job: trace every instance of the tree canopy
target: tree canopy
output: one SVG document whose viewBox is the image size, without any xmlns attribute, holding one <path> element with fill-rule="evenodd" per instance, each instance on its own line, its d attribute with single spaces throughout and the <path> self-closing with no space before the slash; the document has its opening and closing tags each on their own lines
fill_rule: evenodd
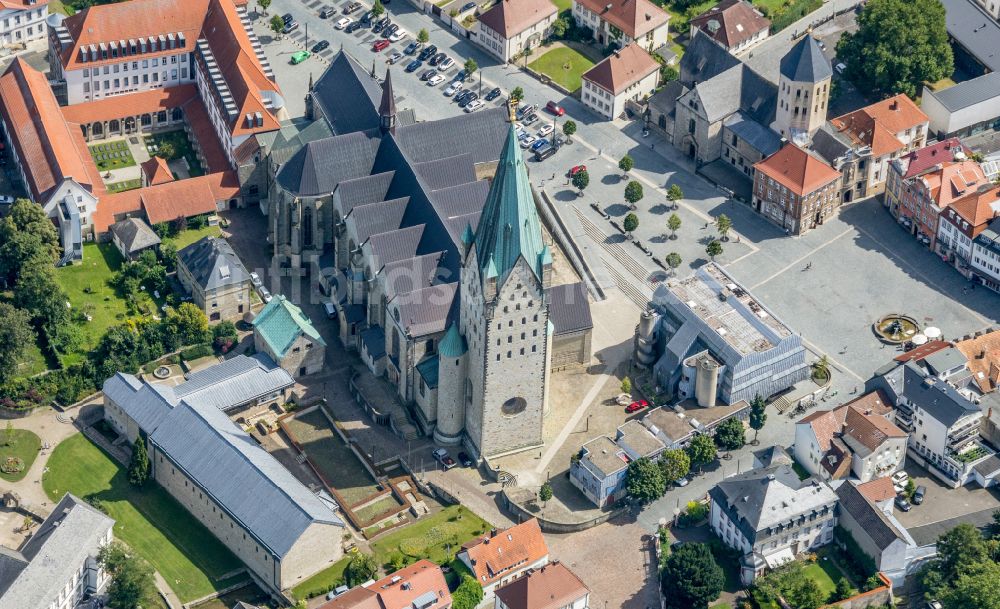
<svg viewBox="0 0 1000 609">
<path fill-rule="evenodd" d="M 680 449 L 668 449 L 662 453 L 659 462 L 660 467 L 662 471 L 666 482 L 674 482 L 686 476 L 690 470 L 690 459 L 686 452 Z"/>
<path fill-rule="evenodd" d="M 452 594 L 452 609 L 473 609 L 482 601 L 484 594 L 481 585 L 473 578 L 468 575 L 464 575 L 461 582 L 456 590 Z"/>
<path fill-rule="evenodd" d="M 726 450 L 736 450 L 742 447 L 745 443 L 745 429 L 741 420 L 734 417 L 725 421 L 717 427 L 715 435 L 715 440 L 718 446 Z"/>
<path fill-rule="evenodd" d="M 108 605 L 114 609 L 137 609 L 151 606 L 156 593 L 152 567 L 143 559 L 130 553 L 121 542 L 114 541 L 101 548 L 97 559 L 111 578 L 111 582 L 107 589 Z"/>
<path fill-rule="evenodd" d="M 754 440 L 755 441 L 759 432 L 764 426 L 767 420 L 766 407 L 766 403 L 763 397 L 758 393 L 751 402 L 751 409 L 749 417 L 749 426 L 755 431 Z"/>
<path fill-rule="evenodd" d="M 669 252 L 665 258 L 666 264 L 670 267 L 671 271 L 676 272 L 676 269 L 681 265 L 683 261 L 681 256 L 676 252 Z"/>
<path fill-rule="evenodd" d="M 586 189 L 589 184 L 589 174 L 587 170 L 582 170 L 574 174 L 572 178 L 572 185 L 576 188 L 582 193 Z"/>
<path fill-rule="evenodd" d="M 672 213 L 668 218 L 667 223 L 667 227 L 671 232 L 671 238 L 676 238 L 676 233 L 682 225 L 682 220 L 676 213 Z"/>
<path fill-rule="evenodd" d="M 644 197 L 642 185 L 638 182 L 633 180 L 628 183 L 625 188 L 624 197 L 629 204 L 633 206 Z"/>
<path fill-rule="evenodd" d="M 950 75 L 954 68 L 954 58 L 946 30 L 944 6 L 938 0 L 869 0 L 857 19 L 859 27 L 856 32 L 845 32 L 837 46 L 837 55 L 846 65 L 845 76 L 863 91 L 882 97 L 902 93 L 914 99 L 921 91 L 924 82 L 933 83 Z"/>
<path fill-rule="evenodd" d="M 637 215 L 633 213 L 628 213 L 623 220 L 623 228 L 627 233 L 631 233 L 637 229 L 639 225 L 639 220 Z"/>
<path fill-rule="evenodd" d="M 706 464 L 710 463 L 716 459 L 717 451 L 715 443 L 710 435 L 700 434 L 694 437 L 687 449 L 687 453 L 690 459 L 691 465 L 701 467 Z"/>
<path fill-rule="evenodd" d="M 647 503 L 661 497 L 666 489 L 666 483 L 662 471 L 658 465 L 644 457 L 629 463 L 625 481 L 626 490 L 631 497 L 643 503 Z"/>
<path fill-rule="evenodd" d="M 148 480 L 150 471 L 149 466 L 149 461 L 144 439 L 140 436 L 134 444 L 128 472 L 129 483 L 133 486 L 138 487 L 142 487 Z"/>
<path fill-rule="evenodd" d="M 699 543 L 687 543 L 671 553 L 665 562 L 660 577 L 661 587 L 665 600 L 667 609 L 706 609 L 709 603 L 718 598 L 725 584 L 725 574 L 714 558 L 708 545 Z"/>
<path fill-rule="evenodd" d="M 630 155 L 626 154 L 619 160 L 618 166 L 626 175 L 634 166 L 634 160 Z"/>
<path fill-rule="evenodd" d="M 4 384 L 17 375 L 17 367 L 28 345 L 35 344 L 35 334 L 30 323 L 30 316 L 24 311 L 4 302 L 0 302 L 0 385 Z"/>
<path fill-rule="evenodd" d="M 359 551 L 352 555 L 345 570 L 345 576 L 349 586 L 355 586 L 374 578 L 378 572 L 378 566 L 373 556 Z"/>
<path fill-rule="evenodd" d="M 707 253 L 714 262 L 715 257 L 721 255 L 723 252 L 723 248 L 721 242 L 717 240 L 713 240 L 706 246 L 706 255 Z"/>
</svg>

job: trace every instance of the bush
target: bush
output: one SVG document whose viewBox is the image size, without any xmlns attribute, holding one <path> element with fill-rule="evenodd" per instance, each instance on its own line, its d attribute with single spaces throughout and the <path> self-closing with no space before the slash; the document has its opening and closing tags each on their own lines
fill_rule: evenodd
<svg viewBox="0 0 1000 609">
<path fill-rule="evenodd" d="M 200 344 L 181 351 L 180 356 L 182 360 L 189 361 L 204 357 L 214 355 L 214 350 L 212 345 L 206 343 L 204 344 Z"/>
<path fill-rule="evenodd" d="M 707 517 L 709 510 L 708 506 L 696 501 L 692 501 L 687 504 L 685 512 L 679 518 L 680 523 L 685 526 L 695 525 L 703 520 Z"/>
</svg>

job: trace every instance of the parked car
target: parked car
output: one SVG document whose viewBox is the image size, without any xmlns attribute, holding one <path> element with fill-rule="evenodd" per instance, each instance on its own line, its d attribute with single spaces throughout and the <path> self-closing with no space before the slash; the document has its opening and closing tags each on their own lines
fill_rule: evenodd
<svg viewBox="0 0 1000 609">
<path fill-rule="evenodd" d="M 520 144 L 521 148 L 526 149 L 533 145 L 537 138 L 529 134 L 525 134 L 525 136 L 520 140 Z"/>
<path fill-rule="evenodd" d="M 427 81 L 429 80 L 438 74 L 436 70 L 430 69 L 421 74 L 420 79 L 423 81 Z"/>
<path fill-rule="evenodd" d="M 457 464 L 449 454 L 447 450 L 443 448 L 438 448 L 432 453 L 435 460 L 439 462 L 445 470 L 452 468 Z"/>
<path fill-rule="evenodd" d="M 472 1 L 471 1 L 464 4 L 460 10 L 460 13 L 474 9 L 476 7 L 476 3 Z"/>
<path fill-rule="evenodd" d="M 320 11 L 319 15 L 321 19 L 325 19 L 335 14 L 336 14 L 336 9 L 330 6 L 326 6 Z"/>
<path fill-rule="evenodd" d="M 396 24 L 388 24 L 382 31 L 382 36 L 387 39 L 395 33 L 400 27 Z"/>
<path fill-rule="evenodd" d="M 265 303 L 269 303 L 273 298 L 269 290 L 265 287 L 261 286 L 258 290 L 259 296 Z"/>
<path fill-rule="evenodd" d="M 414 72 L 422 66 L 423 62 L 419 60 L 413 60 L 406 66 L 405 70 L 408 74 Z"/>
<path fill-rule="evenodd" d="M 454 81 L 444 90 L 444 95 L 450 97 L 454 95 L 458 92 L 463 88 L 463 84 L 460 82 Z"/>
<path fill-rule="evenodd" d="M 454 101 L 460 104 L 470 95 L 472 94 L 472 90 L 466 90 L 459 93 L 454 97 Z"/>
<path fill-rule="evenodd" d="M 441 70 L 445 70 L 450 68 L 455 64 L 454 60 L 449 56 L 445 55 L 443 59 L 439 62 L 438 66 Z"/>
<path fill-rule="evenodd" d="M 309 51 L 301 50 L 294 53 L 291 57 L 291 63 L 294 65 L 301 63 L 310 57 L 311 53 Z"/>
<path fill-rule="evenodd" d="M 550 145 L 550 142 L 544 138 L 540 138 L 535 141 L 531 146 L 531 151 L 535 151 L 543 147 L 543 146 Z"/>
<path fill-rule="evenodd" d="M 626 413 L 634 413 L 639 411 L 648 407 L 649 405 L 648 401 L 643 399 L 632 402 L 625 408 Z M 547 141 L 543 139 L 539 142 L 544 142 Z"/>
<path fill-rule="evenodd" d="M 295 30 L 299 28 L 299 23 L 294 20 L 290 22 L 287 22 L 285 26 L 282 30 L 283 34 L 288 34 Z"/>
<path fill-rule="evenodd" d="M 355 21 L 348 25 L 344 30 L 347 33 L 352 33 L 360 29 L 366 25 L 360 21 Z"/>
<path fill-rule="evenodd" d="M 479 100 L 478 94 L 472 92 L 472 94 L 463 99 L 459 104 L 459 107 L 465 108 L 472 103 Z"/>
<path fill-rule="evenodd" d="M 392 32 L 388 39 L 392 42 L 397 42 L 401 40 L 407 36 L 407 32 L 401 28 Z"/>
<path fill-rule="evenodd" d="M 894 502 L 896 507 L 904 512 L 910 511 L 911 507 L 910 503 L 906 499 L 903 495 L 897 495 Z"/>
<path fill-rule="evenodd" d="M 923 503 L 926 492 L 926 487 L 923 485 L 921 485 L 916 487 L 915 491 L 912 498 L 912 503 L 915 505 L 920 505 Z"/>
<path fill-rule="evenodd" d="M 375 22 L 372 27 L 372 33 L 380 33 L 383 29 L 389 25 L 389 18 L 385 17 Z"/>
<path fill-rule="evenodd" d="M 523 119 L 524 125 L 531 125 L 539 120 L 538 114 L 532 113 Z"/>
<path fill-rule="evenodd" d="M 516 118 L 520 119 L 525 116 L 529 115 L 533 113 L 537 110 L 536 106 L 532 104 L 527 104 L 527 105 L 519 107 L 516 113 Z"/>
<path fill-rule="evenodd" d="M 427 84 L 430 86 L 436 86 L 441 83 L 446 79 L 444 75 L 440 74 L 437 74 L 429 79 L 428 78 Z"/>
<path fill-rule="evenodd" d="M 546 110 L 554 115 L 558 116 L 562 116 L 565 114 L 565 110 L 560 106 L 553 101 L 549 101 L 546 105 Z"/>
<path fill-rule="evenodd" d="M 351 19 L 347 17 L 342 17 L 336 21 L 334 27 L 338 30 L 343 30 L 351 23 Z"/>
<path fill-rule="evenodd" d="M 391 65 L 393 65 L 403 58 L 405 58 L 403 54 L 395 50 L 389 57 L 387 61 Z"/>
<path fill-rule="evenodd" d="M 898 471 L 892 475 L 891 479 L 894 487 L 898 491 L 896 492 L 901 492 L 906 486 L 909 479 L 909 475 L 904 471 Z"/>
<path fill-rule="evenodd" d="M 374 52 L 379 52 L 387 48 L 390 44 L 389 40 L 383 39 L 379 39 L 373 43 L 373 48 L 372 46 Z"/>
<path fill-rule="evenodd" d="M 465 467 L 474 467 L 475 463 L 469 456 L 468 454 L 463 451 L 458 454 L 458 459 L 461 464 Z"/>
<path fill-rule="evenodd" d="M 499 97 L 502 93 L 500 88 L 496 87 L 489 92 L 485 97 L 485 101 L 489 102 Z"/>
<path fill-rule="evenodd" d="M 683 487 L 687 486 L 690 482 L 690 480 L 686 477 L 682 477 L 674 482 L 675 485 L 679 487 Z"/>
<path fill-rule="evenodd" d="M 359 2 L 351 2 L 345 6 L 343 10 L 344 14 L 350 14 L 362 8 L 362 4 Z"/>
<path fill-rule="evenodd" d="M 538 136 L 543 137 L 547 136 L 554 131 L 553 125 L 547 123 L 538 129 Z"/>
<path fill-rule="evenodd" d="M 435 45 L 430 45 L 421 50 L 418 56 L 418 58 L 425 61 L 436 54 L 437 54 L 438 50 Z"/>
<path fill-rule="evenodd" d="M 846 64 L 842 62 L 838 62 L 840 63 L 837 63 L 834 69 L 839 74 L 843 74 L 843 73 L 846 69 Z"/>
<path fill-rule="evenodd" d="M 419 49 L 420 43 L 414 41 L 409 44 L 404 50 L 404 54 L 409 55 L 414 55 Z"/>
<path fill-rule="evenodd" d="M 362 26 L 370 26 L 372 23 L 373 16 L 371 11 L 367 11 L 359 20 Z"/>
<path fill-rule="evenodd" d="M 313 53 L 317 53 L 329 47 L 329 42 L 325 40 L 321 40 L 315 44 L 311 50 Z"/>
<path fill-rule="evenodd" d="M 259 287 L 262 285 L 262 281 L 258 273 L 254 272 L 250 272 L 250 278 L 251 282 L 254 287 Z"/>
<path fill-rule="evenodd" d="M 349 590 L 348 586 L 344 585 L 340 585 L 333 590 L 327 593 L 326 600 L 332 600 L 345 593 Z"/>
<path fill-rule="evenodd" d="M 578 165 L 574 166 L 568 171 L 567 176 L 571 178 L 581 171 L 586 171 L 587 169 L 586 165 Z"/>
<path fill-rule="evenodd" d="M 287 13 L 282 16 L 283 23 L 287 24 L 291 22 L 294 21 L 294 17 L 291 13 Z"/>
<path fill-rule="evenodd" d="M 467 74 L 465 70 L 463 69 L 462 69 L 455 75 L 454 80 L 457 81 L 463 82 L 467 79 Z"/>
</svg>

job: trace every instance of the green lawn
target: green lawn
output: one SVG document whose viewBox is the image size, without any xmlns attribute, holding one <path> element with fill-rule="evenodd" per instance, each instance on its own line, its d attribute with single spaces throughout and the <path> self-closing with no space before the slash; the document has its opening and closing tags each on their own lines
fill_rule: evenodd
<svg viewBox="0 0 1000 609">
<path fill-rule="evenodd" d="M 572 0 L 553 0 L 553 5 L 554 3 L 560 13 L 567 11 L 571 11 L 572 7 Z"/>
<path fill-rule="evenodd" d="M 812 578 L 818 585 L 825 598 L 830 596 L 836 589 L 836 581 L 843 575 L 839 568 L 829 559 L 820 559 L 813 563 L 808 564 L 804 569 L 805 574 Z"/>
<path fill-rule="evenodd" d="M 398 553 L 415 559 L 426 558 L 438 564 L 444 564 L 450 562 L 462 544 L 489 530 L 490 524 L 463 506 L 458 505 L 447 507 L 434 515 L 426 516 L 410 525 L 379 538 L 371 544 L 378 564 L 382 565 L 390 562 L 392 556 Z"/>
<path fill-rule="evenodd" d="M 151 148 L 154 145 L 158 147 L 165 142 L 169 142 L 174 150 L 174 154 L 164 158 L 169 161 L 181 158 L 186 158 L 189 165 L 189 172 L 191 177 L 196 177 L 204 175 L 204 170 L 201 165 L 196 156 L 185 131 L 181 130 L 170 131 L 151 135 L 145 138 L 146 145 L 151 154 L 155 154 L 155 150 Z"/>
<path fill-rule="evenodd" d="M 43 487 L 49 499 L 56 503 L 67 491 L 81 497 L 99 500 L 110 516 L 115 519 L 115 536 L 122 540 L 148 561 L 160 572 L 183 602 L 187 602 L 228 586 L 235 582 L 220 579 L 222 575 L 239 568 L 242 564 L 220 542 L 164 490 L 154 483 L 141 490 L 136 490 L 128 484 L 125 469 L 80 433 L 60 443 L 54 450 L 48 462 L 48 472 L 43 475 Z"/>
<path fill-rule="evenodd" d="M 221 237 L 221 228 L 217 225 L 207 225 L 199 229 L 187 229 L 172 237 L 168 237 L 162 240 L 163 243 L 172 243 L 179 250 L 207 236 Z"/>
<path fill-rule="evenodd" d="M 571 92 L 575 91 L 581 87 L 581 75 L 595 65 L 592 61 L 574 49 L 565 46 L 561 46 L 550 50 L 528 64 L 530 68 L 547 76 Z"/>
<path fill-rule="evenodd" d="M 345 583 L 344 572 L 350 559 L 346 557 L 302 582 L 292 589 L 293 596 L 297 599 L 306 599 L 325 594 L 339 585 Z"/>
<path fill-rule="evenodd" d="M 122 140 L 117 140 L 93 145 L 89 146 L 90 153 L 96 164 L 98 169 L 102 172 L 136 165 L 136 163 L 129 149 L 126 141 Z"/>
<path fill-rule="evenodd" d="M 38 436 L 30 430 L 11 429 L 9 438 L 6 430 L 0 431 L 0 463 L 5 463 L 8 457 L 14 457 L 20 459 L 24 468 L 17 472 L 8 474 L 0 470 L 0 478 L 9 482 L 16 482 L 24 478 L 37 456 L 42 442 Z"/>
<path fill-rule="evenodd" d="M 115 193 L 140 188 L 142 184 L 141 179 L 130 179 L 132 180 L 127 180 L 116 182 L 106 184 L 106 187 L 110 192 Z"/>
<path fill-rule="evenodd" d="M 25 346 L 24 351 L 20 360 L 17 364 L 17 371 L 16 376 L 21 377 L 30 377 L 45 371 L 48 367 L 45 356 L 36 342 Z"/>
</svg>

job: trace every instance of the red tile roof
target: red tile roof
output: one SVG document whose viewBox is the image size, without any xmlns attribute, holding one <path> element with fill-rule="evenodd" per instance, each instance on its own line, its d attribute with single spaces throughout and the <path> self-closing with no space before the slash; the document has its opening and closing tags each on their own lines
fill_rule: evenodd
<svg viewBox="0 0 1000 609">
<path fill-rule="evenodd" d="M 878 503 L 884 501 L 893 499 L 897 496 L 890 477 L 882 477 L 876 478 L 864 483 L 856 485 L 857 490 L 865 497 L 874 503 Z"/>
<path fill-rule="evenodd" d="M 217 211 L 217 203 L 237 196 L 239 188 L 234 172 L 220 172 L 183 180 L 178 180 L 154 186 L 106 195 L 100 199 L 92 220 L 95 232 L 99 235 L 107 231 L 112 223 L 143 211 L 150 225 L 174 220 L 180 217 L 191 217 Z"/>
<path fill-rule="evenodd" d="M 488 585 L 494 583 L 520 569 L 524 569 L 548 556 L 548 550 L 536 518 L 466 544 L 463 549 L 467 554 L 475 576 L 480 585 Z"/>
<path fill-rule="evenodd" d="M 873 156 L 880 157 L 906 147 L 895 135 L 928 122 L 928 118 L 904 93 L 830 120 L 832 126 L 849 137 L 858 145 L 866 145 L 871 147 Z"/>
<path fill-rule="evenodd" d="M 891 413 L 893 409 L 883 391 L 879 389 L 865 394 L 847 403 L 846 406 L 851 406 L 863 413 L 885 417 Z"/>
<path fill-rule="evenodd" d="M 558 13 L 558 8 L 549 0 L 501 0 L 480 16 L 479 21 L 484 25 L 508 39 Z"/>
<path fill-rule="evenodd" d="M 582 78 L 595 84 L 603 89 L 616 95 L 624 91 L 631 86 L 659 70 L 660 66 L 644 49 L 634 42 L 624 48 L 617 51 L 600 62 L 583 74 Z"/>
<path fill-rule="evenodd" d="M 951 138 L 946 140 L 932 144 L 911 152 L 899 160 L 906 165 L 906 171 L 902 174 L 903 179 L 909 178 L 927 171 L 937 165 L 955 160 L 955 154 L 966 150 L 958 138 Z"/>
<path fill-rule="evenodd" d="M 149 186 L 153 186 L 173 181 L 175 179 L 167 164 L 166 160 L 159 156 L 150 158 L 139 166 L 145 179 L 145 184 Z"/>
<path fill-rule="evenodd" d="M 638 39 L 657 28 L 668 23 L 670 17 L 667 12 L 648 0 L 577 0 L 580 5 L 595 13 L 603 20 L 616 27 L 632 39 Z"/>
<path fill-rule="evenodd" d="M 784 147 L 770 157 L 753 165 L 758 171 L 780 183 L 797 195 L 804 196 L 812 193 L 831 182 L 840 178 L 842 174 L 825 163 L 794 144 L 788 142 Z"/>
<path fill-rule="evenodd" d="M 316 609 L 403 609 L 411 607 L 417 598 L 429 592 L 434 594 L 437 599 L 433 605 L 434 609 L 448 609 L 452 602 L 447 583 L 439 566 L 428 560 L 423 559 L 366 586 L 358 586 L 337 598 L 321 605 Z"/>
<path fill-rule="evenodd" d="M 736 47 L 759 33 L 770 28 L 771 22 L 745 0 L 724 0 L 707 11 L 690 20 L 691 27 L 700 29 L 706 34 L 728 48 Z"/>
<path fill-rule="evenodd" d="M 9 135 L 19 159 L 24 167 L 30 193 L 35 200 L 41 202 L 68 177 L 93 191 L 104 190 L 101 180 L 93 181 L 92 160 L 84 147 L 82 153 L 75 140 L 83 135 L 65 121 L 45 76 L 30 66 L 20 58 L 15 59 L 0 78 L 0 111 L 10 129 Z"/>
<path fill-rule="evenodd" d="M 555 561 L 521 576 L 496 589 L 495 594 L 507 609 L 558 609 L 575 606 L 573 602 L 589 594 L 589 590 L 577 576 L 561 562 Z"/>
<path fill-rule="evenodd" d="M 995 330 L 981 335 L 956 342 L 955 346 L 968 360 L 967 365 L 980 389 L 984 394 L 1000 389 L 1000 330 Z"/>
<path fill-rule="evenodd" d="M 1000 186 L 988 185 L 983 184 L 976 192 L 964 196 L 952 202 L 951 209 L 970 225 L 972 229 L 971 237 L 974 238 L 988 226 L 989 222 L 1000 214 Z"/>
<path fill-rule="evenodd" d="M 231 165 L 219 139 L 213 127 L 206 108 L 201 98 L 197 97 L 184 107 L 185 117 L 188 126 L 193 133 L 207 161 L 208 171 L 213 172 L 227 171 L 231 169 Z"/>
<path fill-rule="evenodd" d="M 197 97 L 199 93 L 195 84 L 185 84 L 176 86 L 133 93 L 66 106 L 60 108 L 67 121 L 78 124 L 83 124 L 151 113 L 181 107 Z"/>
<path fill-rule="evenodd" d="M 978 187 L 989 184 L 980 164 L 970 160 L 963 160 L 943 164 L 940 168 L 925 173 L 919 177 L 931 198 L 942 210 L 958 199 L 970 193 L 974 193 Z"/>
<path fill-rule="evenodd" d="M 894 361 L 901 362 L 918 361 L 923 359 L 929 355 L 950 347 L 949 342 L 938 340 L 928 342 L 913 349 L 894 358 Z"/>
</svg>

